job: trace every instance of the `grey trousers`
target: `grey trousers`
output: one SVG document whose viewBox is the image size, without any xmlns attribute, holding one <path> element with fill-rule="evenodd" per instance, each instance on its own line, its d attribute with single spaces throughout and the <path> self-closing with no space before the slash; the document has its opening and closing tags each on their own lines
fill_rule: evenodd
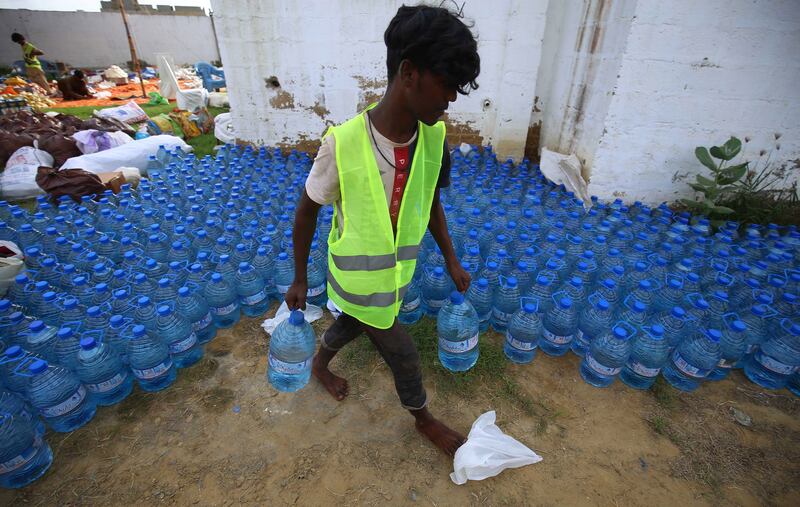
<svg viewBox="0 0 800 507">
<path fill-rule="evenodd" d="M 401 324 L 396 319 L 390 329 L 380 329 L 364 324 L 354 317 L 343 313 L 339 317 L 321 337 L 321 344 L 323 348 L 336 353 L 343 347 L 364 332 L 369 338 L 392 372 L 397 393 L 403 407 L 409 410 L 419 410 L 425 407 L 427 403 L 427 395 L 422 383 L 420 358 L 412 338 Z"/>
</svg>

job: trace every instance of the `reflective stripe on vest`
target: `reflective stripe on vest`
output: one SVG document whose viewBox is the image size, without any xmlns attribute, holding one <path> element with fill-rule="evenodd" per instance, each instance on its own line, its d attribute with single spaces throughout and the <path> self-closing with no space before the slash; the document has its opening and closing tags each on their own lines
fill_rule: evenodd
<svg viewBox="0 0 800 507">
<path fill-rule="evenodd" d="M 384 187 L 372 147 L 364 112 L 343 124 L 330 129 L 327 135 L 335 135 L 335 154 L 340 187 L 341 205 L 336 207 L 342 219 L 340 223 L 334 220 L 328 240 L 328 296 L 345 313 L 372 327 L 387 329 L 393 325 L 403 298 L 412 279 L 422 238 L 427 228 L 431 207 L 442 160 L 445 129 L 442 121 L 431 127 L 418 122 L 418 136 L 415 151 L 399 212 L 395 234 L 392 224 Z"/>
</svg>

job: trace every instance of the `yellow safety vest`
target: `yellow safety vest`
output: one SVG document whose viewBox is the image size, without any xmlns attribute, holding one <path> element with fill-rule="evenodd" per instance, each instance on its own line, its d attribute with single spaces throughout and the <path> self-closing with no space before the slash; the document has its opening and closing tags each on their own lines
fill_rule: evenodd
<svg viewBox="0 0 800 507">
<path fill-rule="evenodd" d="M 341 209 L 337 209 L 342 221 L 342 230 L 338 231 L 338 222 L 334 220 L 328 240 L 328 296 L 344 312 L 373 327 L 387 329 L 392 326 L 414 273 L 419 246 L 428 225 L 432 202 L 441 167 L 446 126 L 441 121 L 432 126 L 418 122 L 418 136 L 412 164 L 399 211 L 396 236 L 393 230 L 383 184 L 367 131 L 365 111 L 341 125 L 330 128 L 326 135 L 334 134 L 336 163 L 338 172 L 341 197 Z"/>
</svg>

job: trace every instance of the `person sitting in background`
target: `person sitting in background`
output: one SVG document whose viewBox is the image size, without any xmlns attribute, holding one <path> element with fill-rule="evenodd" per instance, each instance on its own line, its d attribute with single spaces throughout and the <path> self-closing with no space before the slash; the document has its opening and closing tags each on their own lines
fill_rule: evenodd
<svg viewBox="0 0 800 507">
<path fill-rule="evenodd" d="M 13 33 L 11 37 L 12 41 L 20 45 L 22 49 L 26 73 L 27 77 L 34 83 L 43 88 L 48 95 L 53 94 L 45 75 L 38 57 L 44 54 L 31 43 L 26 41 L 25 37 L 19 33 Z"/>
<path fill-rule="evenodd" d="M 64 78 L 58 79 L 57 82 L 58 89 L 61 93 L 64 100 L 79 100 L 93 97 L 92 96 L 87 89 L 84 73 L 80 70 L 75 70 L 72 75 Z"/>
</svg>

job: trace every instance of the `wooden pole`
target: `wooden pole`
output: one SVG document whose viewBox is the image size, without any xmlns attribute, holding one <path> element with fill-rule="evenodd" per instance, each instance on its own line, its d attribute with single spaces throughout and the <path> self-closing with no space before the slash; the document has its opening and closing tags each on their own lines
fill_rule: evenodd
<svg viewBox="0 0 800 507">
<path fill-rule="evenodd" d="M 117 0 L 118 5 L 120 10 L 125 28 L 128 41 L 133 64 L 140 83 L 143 98 L 147 97 L 141 73 L 141 70 L 134 43 L 129 27 L 127 17 L 124 6 L 123 0 Z"/>
</svg>

